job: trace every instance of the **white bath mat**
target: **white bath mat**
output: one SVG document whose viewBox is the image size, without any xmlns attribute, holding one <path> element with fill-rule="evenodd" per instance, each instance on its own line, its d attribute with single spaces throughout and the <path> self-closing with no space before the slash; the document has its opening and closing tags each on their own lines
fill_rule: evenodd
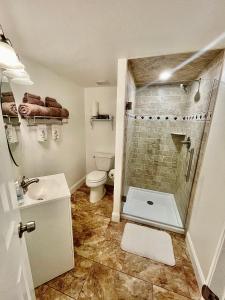
<svg viewBox="0 0 225 300">
<path fill-rule="evenodd" d="M 171 266 L 175 266 L 175 261 L 172 242 L 171 238 L 169 234 L 163 231 L 152 229 L 147 227 L 129 223 L 128 222 L 125 226 L 121 242 L 121 246 L 122 250 L 144 257 L 148 258 L 152 260 L 166 264 Z"/>
</svg>

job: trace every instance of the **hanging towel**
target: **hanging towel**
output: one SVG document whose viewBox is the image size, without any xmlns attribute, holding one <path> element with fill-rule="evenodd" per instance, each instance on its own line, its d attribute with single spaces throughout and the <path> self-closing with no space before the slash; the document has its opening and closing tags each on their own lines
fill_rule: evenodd
<svg viewBox="0 0 225 300">
<path fill-rule="evenodd" d="M 37 127 L 37 139 L 39 142 L 43 142 L 47 141 L 47 126 L 43 124 L 39 125 Z"/>
<path fill-rule="evenodd" d="M 52 136 L 53 140 L 57 141 L 61 139 L 61 126 L 59 125 L 52 125 Z"/>
<path fill-rule="evenodd" d="M 7 139 L 9 143 L 16 143 L 18 142 L 17 135 L 15 127 L 14 127 L 11 125 L 7 125 L 6 133 Z"/>
</svg>

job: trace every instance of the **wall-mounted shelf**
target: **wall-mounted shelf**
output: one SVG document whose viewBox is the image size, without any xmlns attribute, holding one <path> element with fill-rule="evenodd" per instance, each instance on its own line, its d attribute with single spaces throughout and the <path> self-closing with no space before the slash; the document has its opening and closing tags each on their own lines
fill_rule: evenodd
<svg viewBox="0 0 225 300">
<path fill-rule="evenodd" d="M 182 138 L 186 136 L 186 133 L 178 132 L 172 132 L 171 135 L 178 136 L 178 137 L 182 137 Z"/>
<path fill-rule="evenodd" d="M 94 117 L 91 117 L 90 120 L 91 127 L 93 128 L 94 121 L 95 122 L 111 122 L 112 129 L 113 131 L 113 116 L 111 116 L 107 119 L 102 119 Z"/>
<path fill-rule="evenodd" d="M 68 124 L 68 117 L 67 119 L 63 119 L 59 117 L 55 117 L 37 116 L 31 116 L 29 117 L 23 117 L 27 122 L 27 126 L 36 126 L 41 124 L 50 125 L 61 125 Z"/>
<path fill-rule="evenodd" d="M 5 124 L 8 125 L 16 126 L 20 126 L 20 124 L 18 116 L 3 115 L 3 119 Z"/>
</svg>

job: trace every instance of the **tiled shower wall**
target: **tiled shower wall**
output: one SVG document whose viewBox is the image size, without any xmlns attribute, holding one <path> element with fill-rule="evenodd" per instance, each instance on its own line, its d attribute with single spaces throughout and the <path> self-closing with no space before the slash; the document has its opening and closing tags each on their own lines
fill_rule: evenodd
<svg viewBox="0 0 225 300">
<path fill-rule="evenodd" d="M 128 145 L 127 154 L 128 158 L 127 167 L 127 181 L 128 185 L 143 188 L 155 190 L 163 192 L 174 193 L 176 184 L 177 154 L 180 149 L 179 141 L 171 134 L 174 132 L 181 132 L 180 125 L 182 121 L 178 121 L 177 117 L 180 116 L 180 110 L 184 111 L 187 106 L 187 96 L 183 90 L 178 86 L 155 86 L 137 90 L 136 95 L 135 115 L 139 115 L 136 118 L 132 117 L 128 117 Z"/>
<path fill-rule="evenodd" d="M 200 89 L 201 98 L 197 103 L 193 100 L 198 87 L 198 82 L 195 82 L 185 91 L 177 85 L 163 85 L 136 89 L 135 109 L 132 114 L 127 115 L 126 152 L 125 185 L 171 193 L 174 194 L 181 217 L 184 222 L 185 219 L 188 203 L 202 137 L 205 121 L 210 119 L 210 114 L 207 115 L 210 99 L 215 98 L 216 92 L 214 78 L 219 78 L 221 63 L 220 58 L 217 58 L 207 69 L 201 76 L 202 78 Z M 189 136 L 191 139 L 191 148 L 194 148 L 194 153 L 190 177 L 186 182 L 186 175 L 190 157 L 190 153 L 185 145 L 179 143 Z"/>
</svg>

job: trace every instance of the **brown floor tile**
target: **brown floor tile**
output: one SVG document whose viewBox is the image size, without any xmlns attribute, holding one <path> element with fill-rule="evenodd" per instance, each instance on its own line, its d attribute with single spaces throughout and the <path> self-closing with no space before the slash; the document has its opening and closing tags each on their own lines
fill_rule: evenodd
<svg viewBox="0 0 225 300">
<path fill-rule="evenodd" d="M 46 284 L 42 284 L 42 285 L 36 288 L 35 289 L 35 294 L 37 298 L 41 296 L 41 295 L 45 293 L 46 290 L 47 292 L 48 286 Z"/>
<path fill-rule="evenodd" d="M 161 286 L 176 293 L 183 295 L 183 296 L 190 297 L 190 295 L 186 279 L 184 272 L 184 267 L 177 262 L 176 266 L 172 267 L 168 266 L 164 266 L 164 270 L 166 277 L 166 281 L 159 285 Z"/>
<path fill-rule="evenodd" d="M 111 195 L 106 194 L 102 200 L 94 204 L 95 210 L 94 209 L 94 214 L 98 215 L 102 215 L 111 218 L 112 214 L 113 206 L 113 199 Z"/>
<path fill-rule="evenodd" d="M 106 232 L 105 237 L 106 235 L 106 239 L 114 239 L 120 241 L 122 241 L 121 240 L 126 222 L 127 221 L 123 220 L 119 223 L 116 223 L 111 221 L 108 226 Z"/>
<path fill-rule="evenodd" d="M 186 267 L 185 265 L 184 270 L 184 271 L 186 278 L 188 289 L 192 300 L 197 300 L 201 299 L 200 292 L 195 276 L 194 272 L 192 267 Z"/>
<path fill-rule="evenodd" d="M 110 219 L 106 217 L 103 216 L 90 214 L 85 211 L 81 212 L 75 212 L 73 218 L 73 231 L 74 245 L 77 246 L 81 245 L 94 239 L 94 241 L 100 241 L 104 239 L 105 233 L 107 228 L 110 221 Z"/>
<path fill-rule="evenodd" d="M 128 274 L 155 284 L 159 285 L 166 282 L 166 278 L 164 270 L 162 265 L 156 262 L 154 262 L 146 258 L 139 256 L 126 252 L 125 257 L 123 264 L 122 271 Z"/>
<path fill-rule="evenodd" d="M 191 263 L 187 253 L 186 247 L 185 238 L 183 235 L 174 233 L 169 233 L 171 236 L 173 245 L 174 253 L 176 260 L 178 260 L 183 263 L 182 264 L 190 267 L 191 265 Z"/>
<path fill-rule="evenodd" d="M 93 267 L 91 271 L 87 280 L 84 285 L 81 293 L 78 300 L 88 299 L 97 300 L 101 299 L 110 300 L 123 300 L 127 299 L 131 300 L 135 299 L 144 300 L 152 300 L 152 285 L 145 282 L 122 273 L 106 267 L 96 263 Z"/>
<path fill-rule="evenodd" d="M 111 218 L 112 211 L 113 207 L 113 195 L 109 192 L 107 192 L 103 199 L 100 201 L 96 203 L 90 203 L 89 198 L 89 193 L 83 191 L 87 188 L 83 187 L 84 188 L 80 189 L 73 194 L 71 198 L 72 200 L 72 213 L 73 215 L 76 211 L 90 213 L 88 214 L 100 215 L 105 216 Z"/>
<path fill-rule="evenodd" d="M 79 255 L 93 260 L 106 266 L 113 268 L 117 270 L 122 270 L 123 260 L 124 262 L 125 252 L 121 250 L 119 242 L 115 240 L 103 240 L 105 241 L 98 242 L 86 243 L 80 246 L 75 248 L 75 252 Z"/>
<path fill-rule="evenodd" d="M 36 296 L 36 300 L 71 300 L 74 298 L 69 297 L 66 295 L 48 286 L 45 286 L 44 290 L 41 294 L 40 292 L 40 288 L 38 288 L 35 290 Z M 37 289 L 37 293 L 36 291 Z"/>
<path fill-rule="evenodd" d="M 157 286 L 153 286 L 153 300 L 188 300 L 190 299 L 183 296 L 172 292 Z"/>
<path fill-rule="evenodd" d="M 78 296 L 82 288 L 84 283 L 88 276 L 90 269 L 93 264 L 93 262 L 79 256 L 75 256 L 75 268 L 70 271 L 48 282 L 47 285 L 67 295 L 76 299 L 77 299 Z"/>
<path fill-rule="evenodd" d="M 176 266 L 172 267 L 164 265 L 165 264 L 158 263 L 149 259 L 135 255 L 130 253 L 126 253 L 123 263 L 122 271 L 128 274 L 147 281 L 152 283 L 152 284 L 160 286 L 168 289 L 174 292 L 179 293 L 187 297 L 191 296 L 190 295 L 186 279 L 184 272 L 184 268 L 178 264 Z"/>
</svg>

